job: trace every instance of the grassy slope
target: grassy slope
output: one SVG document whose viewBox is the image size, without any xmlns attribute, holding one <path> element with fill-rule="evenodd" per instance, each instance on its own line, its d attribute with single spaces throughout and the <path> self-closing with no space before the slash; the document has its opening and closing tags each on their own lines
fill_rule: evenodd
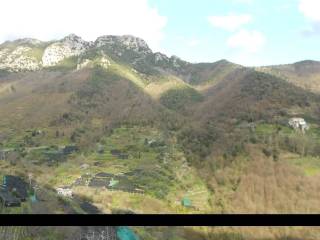
<svg viewBox="0 0 320 240">
<path fill-rule="evenodd" d="M 315 61 L 304 61 L 302 62 L 298 62 L 293 64 L 273 66 L 262 67 L 256 68 L 259 72 L 260 71 L 272 74 L 276 76 L 284 79 L 291 83 L 295 84 L 295 85 L 316 93 L 319 93 L 320 89 L 319 87 L 320 77 L 320 63 Z"/>
</svg>

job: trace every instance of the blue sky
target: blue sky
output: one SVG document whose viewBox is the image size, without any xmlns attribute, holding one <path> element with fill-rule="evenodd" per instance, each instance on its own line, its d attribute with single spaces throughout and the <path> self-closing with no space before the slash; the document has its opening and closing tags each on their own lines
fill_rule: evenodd
<svg viewBox="0 0 320 240">
<path fill-rule="evenodd" d="M 320 31 L 307 34 L 306 31 L 317 23 L 317 16 L 309 17 L 299 8 L 302 1 L 296 0 L 200 0 L 195 1 L 171 0 L 150 0 L 150 4 L 158 9 L 160 14 L 167 17 L 167 23 L 164 29 L 164 35 L 161 45 L 162 51 L 173 54 L 190 61 L 201 62 L 205 61 L 210 62 L 221 59 L 225 59 L 246 65 L 264 65 L 290 63 L 306 59 L 320 60 Z M 211 16 L 244 16 L 250 17 L 250 21 L 231 30 L 227 29 L 211 24 L 207 17 Z M 242 44 L 228 44 L 228 40 L 234 36 L 242 32 L 241 36 L 248 42 L 252 41 L 252 43 Z M 250 33 L 256 32 L 262 39 L 250 39 Z M 311 5 L 316 1 L 308 1 L 309 8 L 320 6 L 319 4 Z M 235 41 L 241 42 L 241 38 L 234 38 Z M 257 47 L 250 48 L 257 43 Z"/>
<path fill-rule="evenodd" d="M 176 55 L 183 59 L 193 62 L 212 62 L 223 59 L 247 66 L 280 64 L 291 63 L 307 59 L 320 60 L 320 0 L 67 0 L 27 0 L 1 0 L 1 8 L 6 10 L 0 13 L 0 43 L 4 41 L 27 37 L 31 37 L 46 41 L 61 38 L 71 33 L 77 34 L 86 40 L 94 41 L 98 36 L 111 34 L 118 35 L 129 34 L 143 38 L 154 51 L 160 51 L 168 55 Z"/>
</svg>

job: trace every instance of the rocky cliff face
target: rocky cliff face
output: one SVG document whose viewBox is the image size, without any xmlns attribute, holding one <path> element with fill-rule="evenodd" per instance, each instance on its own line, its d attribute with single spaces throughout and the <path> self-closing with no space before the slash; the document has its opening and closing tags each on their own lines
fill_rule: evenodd
<svg viewBox="0 0 320 240">
<path fill-rule="evenodd" d="M 53 66 L 55 65 L 64 59 L 73 56 L 77 56 L 89 49 L 92 45 L 92 43 L 91 42 L 87 42 L 82 39 L 79 37 L 73 34 L 72 34 L 57 42 L 55 42 L 48 46 L 45 50 L 42 59 L 42 65 L 45 67 L 49 66 Z"/>
<path fill-rule="evenodd" d="M 154 62 L 155 64 L 168 63 L 170 60 L 166 55 L 159 52 L 155 52 L 157 53 L 154 53 Z"/>
<path fill-rule="evenodd" d="M 146 53 L 144 54 L 152 53 L 151 49 L 149 47 L 145 41 L 143 39 L 139 38 L 129 35 L 117 36 L 111 35 L 108 35 L 104 36 L 98 37 L 94 44 L 98 47 L 100 47 L 106 45 L 113 46 L 117 46 L 117 45 L 121 47 L 125 50 L 132 50 L 141 53 Z"/>
<path fill-rule="evenodd" d="M 31 70 L 29 71 L 38 70 L 39 68 L 39 62 L 34 57 L 30 57 L 25 54 L 29 52 L 30 52 L 31 48 L 22 46 L 21 46 L 16 48 L 16 49 L 9 53 L 10 52 L 6 49 L 0 51 L 0 61 L 1 61 L 0 65 L 0 69 L 10 68 L 10 69 L 18 71 L 25 70 Z"/>
<path fill-rule="evenodd" d="M 11 71 L 34 71 L 40 69 L 41 65 L 41 62 L 37 54 L 40 50 L 40 46 L 41 42 L 37 40 L 33 39 L 22 39 L 12 42 L 7 42 L 1 45 L 0 46 L 0 69 L 5 69 Z"/>
<path fill-rule="evenodd" d="M 174 56 L 168 57 L 160 52 L 154 53 L 143 39 L 129 35 L 118 36 L 112 35 L 107 35 L 99 37 L 93 42 L 88 42 L 73 33 L 60 40 L 48 42 L 42 42 L 36 39 L 26 38 L 0 44 L 0 68 L 11 72 L 28 71 L 34 71 L 53 66 L 59 65 L 63 66 L 65 58 L 76 57 L 70 61 L 75 61 L 75 70 L 85 67 L 89 67 L 97 64 L 106 68 L 111 64 L 110 60 L 120 60 L 130 65 L 135 69 L 142 72 L 153 72 L 152 68 L 155 67 L 177 72 L 181 72 L 189 63 L 182 60 Z"/>
</svg>

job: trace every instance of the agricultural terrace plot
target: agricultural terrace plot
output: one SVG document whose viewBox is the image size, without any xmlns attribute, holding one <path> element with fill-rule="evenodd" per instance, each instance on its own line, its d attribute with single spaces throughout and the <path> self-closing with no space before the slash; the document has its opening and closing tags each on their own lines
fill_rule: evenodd
<svg viewBox="0 0 320 240">
<path fill-rule="evenodd" d="M 115 190 L 107 194 L 100 190 L 98 194 L 105 194 L 119 197 L 115 206 L 121 208 L 121 199 L 123 194 L 129 198 L 144 198 L 142 197 L 127 195 L 133 192 L 139 192 L 147 196 L 164 201 L 166 205 L 180 206 L 182 198 L 187 196 L 191 199 L 195 208 L 186 210 L 187 211 L 202 210 L 209 208 L 208 203 L 209 193 L 205 185 L 198 176 L 196 171 L 188 165 L 184 156 L 175 142 L 175 138 L 168 138 L 164 140 L 163 133 L 156 129 L 149 127 L 129 127 L 123 126 L 114 130 L 110 136 L 105 136 L 97 145 L 97 149 L 90 154 L 71 157 L 68 161 L 61 163 L 58 167 L 54 169 L 50 184 L 56 186 L 61 186 L 66 185 L 71 186 L 82 195 L 90 195 L 88 188 L 111 190 Z M 186 211 L 182 206 L 179 211 Z M 114 191 L 120 191 L 124 192 L 122 194 Z"/>
</svg>

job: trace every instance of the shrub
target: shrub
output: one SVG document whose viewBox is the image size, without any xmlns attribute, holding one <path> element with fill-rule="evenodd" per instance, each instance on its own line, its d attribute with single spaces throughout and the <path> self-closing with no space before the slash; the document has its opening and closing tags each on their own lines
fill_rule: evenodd
<svg viewBox="0 0 320 240">
<path fill-rule="evenodd" d="M 263 147 L 262 152 L 266 155 L 264 156 L 270 157 L 272 155 L 272 151 L 270 149 L 264 148 Z"/>
</svg>

